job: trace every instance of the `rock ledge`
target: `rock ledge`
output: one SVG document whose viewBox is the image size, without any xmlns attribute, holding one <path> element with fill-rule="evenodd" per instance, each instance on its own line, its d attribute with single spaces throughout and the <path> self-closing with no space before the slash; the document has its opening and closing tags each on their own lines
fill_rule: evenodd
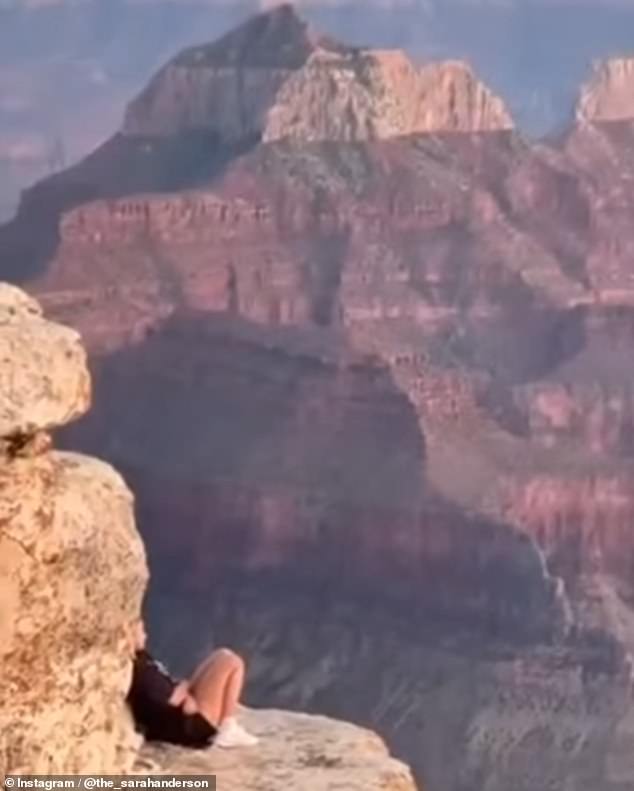
<svg viewBox="0 0 634 791">
<path fill-rule="evenodd" d="M 136 772 L 175 774 L 216 774 L 218 791 L 344 791 L 415 791 L 416 787 L 408 767 L 391 757 L 382 741 L 373 733 L 352 725 L 320 717 L 273 710 L 246 710 L 241 717 L 249 729 L 260 737 L 262 743 L 255 748 L 228 751 L 213 747 L 203 751 L 192 751 L 170 746 L 145 745 L 135 768 Z"/>
</svg>

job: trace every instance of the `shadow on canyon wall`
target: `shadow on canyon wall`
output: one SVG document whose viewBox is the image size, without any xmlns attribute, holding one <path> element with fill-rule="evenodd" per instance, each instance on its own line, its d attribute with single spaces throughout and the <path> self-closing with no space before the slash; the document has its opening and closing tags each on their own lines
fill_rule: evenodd
<svg viewBox="0 0 634 791">
<path fill-rule="evenodd" d="M 24 192 L 15 218 L 0 227 L 0 278 L 18 284 L 25 284 L 45 272 L 59 245 L 59 224 L 62 215 L 80 205 L 103 199 L 114 199 L 142 193 L 171 193 L 178 190 L 206 185 L 220 177 L 231 161 L 257 145 L 259 141 L 257 137 L 232 145 L 224 144 L 215 134 L 192 132 L 165 139 L 133 137 L 117 134 L 74 167 L 45 179 Z"/>
<path fill-rule="evenodd" d="M 148 547 L 157 591 L 167 582 L 185 591 L 201 591 L 235 574 L 277 574 L 342 599 L 358 593 L 408 603 L 451 626 L 482 628 L 489 638 L 548 639 L 557 627 L 552 583 L 540 554 L 529 538 L 504 525 L 466 512 L 442 498 L 427 484 L 425 442 L 414 407 L 393 382 L 389 369 L 374 361 L 364 360 L 325 333 L 319 354 L 315 349 L 316 332 L 303 335 L 295 329 L 280 330 L 274 339 L 262 328 L 222 316 L 177 315 L 142 343 L 93 362 L 96 397 L 91 414 L 62 433 L 63 442 L 108 459 L 124 472 L 137 497 L 139 523 Z"/>
</svg>

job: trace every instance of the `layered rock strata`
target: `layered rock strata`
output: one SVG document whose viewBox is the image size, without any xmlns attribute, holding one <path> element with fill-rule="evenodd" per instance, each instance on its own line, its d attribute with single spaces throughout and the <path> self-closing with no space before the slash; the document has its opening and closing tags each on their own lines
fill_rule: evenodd
<svg viewBox="0 0 634 791">
<path fill-rule="evenodd" d="M 89 159 L 28 193 L 9 239 L 24 253 L 36 219 L 50 234 L 33 256 L 15 257 L 11 265 L 56 317 L 80 329 L 94 357 L 96 408 L 64 441 L 105 455 L 133 480 L 158 590 L 169 602 L 153 621 L 174 659 L 214 628 L 255 659 L 254 688 L 260 702 L 305 707 L 371 724 L 436 787 L 458 791 L 622 790 L 632 766 L 626 746 L 632 730 L 632 567 L 634 381 L 631 374 L 634 139 L 629 122 L 580 123 L 556 145 L 531 144 L 512 131 L 450 125 L 451 101 L 442 106 L 452 134 L 400 134 L 427 128 L 418 116 L 426 102 L 405 103 L 399 84 L 417 97 L 422 73 L 393 53 L 367 53 L 321 39 L 286 9 L 261 17 L 214 45 L 189 51 L 174 60 L 131 107 L 126 128 Z M 424 67 L 442 105 L 444 67 Z M 192 615 L 176 638 L 171 629 L 182 612 Z"/>
<path fill-rule="evenodd" d="M 193 130 L 206 130 L 226 141 L 254 138 L 265 140 L 290 139 L 304 142 L 335 139 L 353 141 L 384 139 L 398 135 L 437 131 L 480 131 L 512 128 L 512 121 L 501 100 L 480 82 L 465 63 L 450 62 L 417 67 L 400 51 L 365 50 L 349 47 L 314 32 L 289 5 L 284 5 L 255 18 L 214 44 L 185 51 L 162 69 L 127 110 L 123 131 L 127 136 L 160 137 Z"/>
</svg>

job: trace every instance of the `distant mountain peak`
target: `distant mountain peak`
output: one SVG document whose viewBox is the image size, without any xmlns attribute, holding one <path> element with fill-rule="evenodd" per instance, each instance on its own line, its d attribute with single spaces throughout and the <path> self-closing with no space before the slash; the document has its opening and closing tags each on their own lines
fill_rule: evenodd
<svg viewBox="0 0 634 791">
<path fill-rule="evenodd" d="M 634 116 L 634 57 L 621 57 L 595 62 L 593 71 L 589 79 L 581 88 L 576 110 L 577 120 L 591 122 L 603 122 L 632 120 Z"/>
<path fill-rule="evenodd" d="M 502 101 L 477 79 L 469 67 L 462 62 L 432 63 L 419 68 L 400 50 L 379 50 L 347 46 L 316 31 L 287 3 L 253 17 L 212 44 L 187 49 L 168 64 L 128 108 L 123 132 L 131 136 L 167 137 L 186 131 L 212 132 L 221 139 L 233 143 L 248 140 L 354 141 L 375 140 L 413 134 L 444 131 L 465 132 L 511 129 L 514 125 Z"/>
<path fill-rule="evenodd" d="M 339 53 L 352 52 L 352 48 L 321 34 L 299 15 L 293 5 L 285 3 L 254 16 L 213 43 L 188 49 L 179 55 L 174 61 L 175 65 L 182 66 L 262 68 L 275 68 L 300 69 L 317 49 L 328 50 Z"/>
</svg>

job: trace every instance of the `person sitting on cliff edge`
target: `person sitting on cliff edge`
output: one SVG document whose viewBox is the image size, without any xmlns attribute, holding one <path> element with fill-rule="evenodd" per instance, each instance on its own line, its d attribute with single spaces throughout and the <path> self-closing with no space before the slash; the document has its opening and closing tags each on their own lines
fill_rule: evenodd
<svg viewBox="0 0 634 791">
<path fill-rule="evenodd" d="M 259 741 L 238 723 L 236 715 L 245 679 L 245 664 L 241 657 L 229 649 L 223 648 L 214 651 L 194 672 L 189 679 L 176 681 L 160 662 L 156 661 L 146 649 L 147 637 L 143 623 L 139 621 L 131 630 L 130 647 L 134 662 L 132 680 L 127 699 L 137 727 L 147 740 L 168 742 L 200 750 L 212 744 L 225 748 L 253 746 Z"/>
</svg>

